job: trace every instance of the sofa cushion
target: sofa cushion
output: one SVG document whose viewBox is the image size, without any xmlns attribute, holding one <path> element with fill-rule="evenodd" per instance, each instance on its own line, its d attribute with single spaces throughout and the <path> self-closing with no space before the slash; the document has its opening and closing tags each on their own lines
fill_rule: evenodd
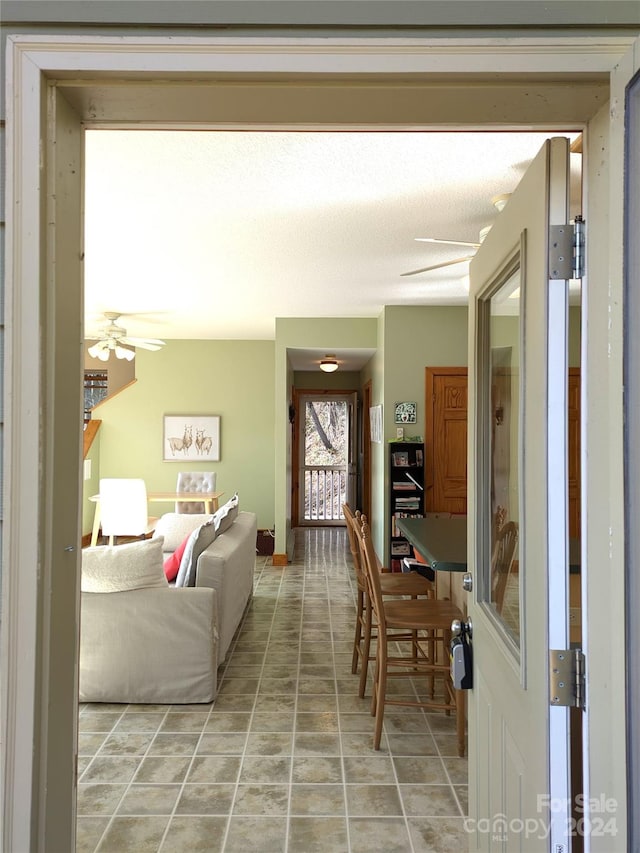
<svg viewBox="0 0 640 853">
<path fill-rule="evenodd" d="M 202 524 L 207 521 L 211 520 L 211 514 L 185 514 L 172 512 L 163 514 L 158 520 L 155 529 L 155 536 L 164 536 L 164 549 L 165 553 L 174 552 L 190 534 Z"/>
<path fill-rule="evenodd" d="M 167 581 L 171 581 L 175 580 L 178 574 L 184 552 L 191 534 L 188 534 L 178 548 L 164 560 L 164 571 Z"/>
<path fill-rule="evenodd" d="M 212 519 L 199 526 L 190 534 L 185 547 L 176 581 L 176 587 L 191 587 L 196 586 L 197 562 L 201 554 L 214 540 L 217 532 L 213 519 Z"/>
<path fill-rule="evenodd" d="M 149 539 L 115 546 L 94 546 L 82 550 L 81 588 L 83 592 L 104 593 L 116 592 L 149 587 L 167 587 L 168 583 L 163 570 L 163 537 Z"/>
<path fill-rule="evenodd" d="M 229 500 L 213 514 L 213 520 L 216 527 L 217 536 L 229 529 L 237 517 L 239 509 L 239 499 L 237 491 L 233 497 Z"/>
</svg>

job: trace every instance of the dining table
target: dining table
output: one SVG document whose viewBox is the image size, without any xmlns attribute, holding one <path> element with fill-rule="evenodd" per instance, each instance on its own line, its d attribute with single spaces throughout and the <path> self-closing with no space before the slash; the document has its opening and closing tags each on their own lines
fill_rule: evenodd
<svg viewBox="0 0 640 853">
<path fill-rule="evenodd" d="M 207 492 L 152 491 L 147 493 L 147 500 L 150 502 L 194 502 L 203 503 L 205 508 L 205 513 L 212 514 L 219 508 L 219 499 L 224 493 L 223 491 Z M 97 544 L 101 523 L 100 512 L 100 495 L 96 494 L 89 497 L 89 500 L 96 504 L 95 508 L 93 525 L 91 537 L 91 547 Z"/>
</svg>

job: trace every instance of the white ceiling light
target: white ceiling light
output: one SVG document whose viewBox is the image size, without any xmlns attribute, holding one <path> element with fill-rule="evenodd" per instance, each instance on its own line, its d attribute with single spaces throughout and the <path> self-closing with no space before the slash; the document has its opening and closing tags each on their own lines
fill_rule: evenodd
<svg viewBox="0 0 640 853">
<path fill-rule="evenodd" d="M 338 362 L 335 355 L 331 355 L 327 354 L 324 359 L 320 360 L 320 369 L 326 373 L 330 373 L 335 372 L 338 368 Z"/>
<path fill-rule="evenodd" d="M 103 346 L 102 341 L 88 348 L 88 354 L 93 358 L 97 358 L 102 361 L 108 361 L 110 352 L 108 347 Z"/>
<path fill-rule="evenodd" d="M 123 346 L 119 344 L 116 344 L 114 352 L 115 350 L 116 357 L 120 359 L 124 359 L 128 361 L 132 361 L 135 356 L 135 352 L 133 349 Z"/>
<path fill-rule="evenodd" d="M 131 362 L 135 357 L 135 350 L 129 346 L 124 346 L 115 340 L 112 339 L 99 341 L 88 348 L 88 354 L 92 357 L 105 362 L 109 360 L 110 354 L 112 351 L 118 359 L 123 359 Z"/>
</svg>

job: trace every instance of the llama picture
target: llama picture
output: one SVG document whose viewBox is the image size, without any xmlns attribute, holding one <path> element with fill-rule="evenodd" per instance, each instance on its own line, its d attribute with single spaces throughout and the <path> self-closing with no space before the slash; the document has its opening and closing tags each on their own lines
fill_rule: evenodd
<svg viewBox="0 0 640 853">
<path fill-rule="evenodd" d="M 163 427 L 163 461 L 182 461 L 189 459 L 203 461 L 220 461 L 220 416 L 190 415 L 165 415 Z"/>
</svg>

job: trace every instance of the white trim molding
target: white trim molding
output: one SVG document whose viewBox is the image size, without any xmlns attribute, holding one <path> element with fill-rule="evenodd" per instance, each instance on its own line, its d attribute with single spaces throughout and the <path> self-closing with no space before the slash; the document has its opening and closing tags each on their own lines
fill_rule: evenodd
<svg viewBox="0 0 640 853">
<path fill-rule="evenodd" d="M 408 86 L 453 75 L 494 80 L 556 75 L 558 79 L 606 79 L 634 40 L 628 36 L 567 36 L 552 30 L 543 38 L 296 38 L 59 36 L 7 35 L 7 197 L 6 340 L 5 519 L 1 671 L 3 765 L 2 770 L 3 850 L 54 850 L 47 836 L 51 743 L 58 736 L 45 700 L 56 687 L 49 657 L 42 652 L 42 632 L 55 633 L 61 614 L 52 607 L 47 582 L 56 583 L 56 574 L 43 571 L 48 562 L 49 526 L 56 512 L 56 485 L 47 481 L 47 430 L 58 403 L 54 369 L 46 360 L 52 346 L 47 325 L 56 295 L 47 291 L 53 268 L 51 234 L 55 227 L 55 205 L 47 205 L 55 196 L 57 178 L 46 155 L 48 140 L 55 139 L 55 115 L 48 92 L 64 88 L 72 109 L 71 89 L 86 91 L 86 114 L 77 121 L 113 121 L 102 108 L 107 92 L 133 84 L 161 87 L 179 80 L 195 87 L 223 79 L 333 81 L 353 80 Z M 276 387 L 282 393 L 275 428 L 284 445 L 276 447 L 276 465 L 286 456 L 286 364 L 276 365 Z M 286 533 L 286 477 L 276 474 L 276 529 Z M 164 115 L 139 115 L 140 121 L 172 121 L 165 104 Z M 70 670 L 77 666 L 77 651 L 67 659 Z M 69 477 L 80 482 L 80 452 L 77 472 L 69 471 Z M 56 849 L 73 849 L 73 839 L 60 843 Z M 459 116 L 458 129 L 466 126 L 465 116 Z M 132 110 L 143 110 L 136 98 Z M 275 549 L 284 552 L 284 539 Z"/>
</svg>

